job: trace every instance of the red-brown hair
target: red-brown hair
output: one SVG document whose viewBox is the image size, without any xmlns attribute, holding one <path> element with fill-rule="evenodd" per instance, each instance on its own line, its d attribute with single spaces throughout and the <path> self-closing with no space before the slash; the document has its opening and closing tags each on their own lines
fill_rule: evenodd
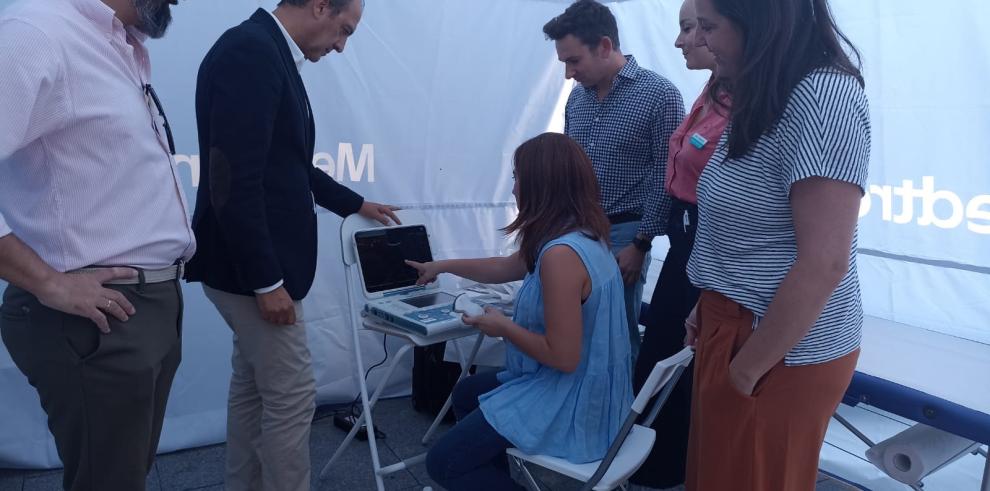
<svg viewBox="0 0 990 491">
<path fill-rule="evenodd" d="M 581 147 L 573 140 L 565 135 L 557 133 L 544 133 L 525 142 L 517 148 L 514 154 L 514 168 L 518 189 L 517 201 L 519 213 L 515 220 L 502 230 L 507 234 L 518 232 L 521 255 L 531 272 L 535 270 L 535 263 L 544 244 L 571 231 L 581 231 L 592 239 L 607 242 L 610 224 L 600 205 L 600 194 L 598 182 L 591 162 Z"/>
</svg>

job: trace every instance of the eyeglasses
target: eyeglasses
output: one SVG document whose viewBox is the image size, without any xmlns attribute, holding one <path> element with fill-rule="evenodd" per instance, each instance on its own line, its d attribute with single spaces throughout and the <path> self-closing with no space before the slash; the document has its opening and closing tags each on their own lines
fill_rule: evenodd
<svg viewBox="0 0 990 491">
<path fill-rule="evenodd" d="M 168 147 L 170 154 L 175 155 L 176 152 L 173 135 L 162 105 L 158 97 L 151 84 L 145 84 L 143 87 L 146 97 L 150 99 L 155 106 L 162 121 L 162 126 L 165 132 L 168 144 Z M 155 127 L 156 133 L 159 131 L 156 123 Z"/>
</svg>

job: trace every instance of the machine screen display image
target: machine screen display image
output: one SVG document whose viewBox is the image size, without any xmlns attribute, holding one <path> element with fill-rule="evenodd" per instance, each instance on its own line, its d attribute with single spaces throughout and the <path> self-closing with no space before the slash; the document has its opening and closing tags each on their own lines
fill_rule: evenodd
<svg viewBox="0 0 990 491">
<path fill-rule="evenodd" d="M 405 260 L 424 262 L 432 261 L 432 255 L 425 226 L 421 225 L 404 226 L 360 231 L 354 234 L 362 276 L 368 293 L 374 293 L 414 286 L 418 277 L 417 270 L 405 264 Z"/>
</svg>

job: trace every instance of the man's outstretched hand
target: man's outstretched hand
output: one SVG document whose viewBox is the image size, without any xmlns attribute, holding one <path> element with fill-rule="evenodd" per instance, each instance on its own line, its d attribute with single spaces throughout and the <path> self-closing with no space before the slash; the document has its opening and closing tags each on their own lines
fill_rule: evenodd
<svg viewBox="0 0 990 491">
<path fill-rule="evenodd" d="M 393 211 L 401 209 L 391 205 L 386 205 L 369 201 L 365 201 L 357 213 L 366 218 L 380 222 L 384 225 L 401 224 L 401 222 Z"/>
</svg>

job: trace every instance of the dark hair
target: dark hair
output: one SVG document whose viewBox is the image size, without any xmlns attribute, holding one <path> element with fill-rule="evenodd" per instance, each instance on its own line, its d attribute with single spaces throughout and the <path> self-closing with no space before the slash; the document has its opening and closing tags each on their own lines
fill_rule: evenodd
<svg viewBox="0 0 990 491">
<path fill-rule="evenodd" d="M 614 49 L 618 49 L 620 45 L 617 24 L 615 18 L 608 8 L 594 0 L 577 0 L 560 15 L 552 19 L 544 25 L 543 31 L 547 38 L 556 41 L 561 39 L 568 35 L 573 35 L 590 48 L 596 48 L 604 36 L 610 38 Z"/>
<path fill-rule="evenodd" d="M 541 249 L 547 242 L 572 231 L 581 231 L 594 240 L 607 241 L 610 224 L 600 204 L 600 193 L 597 179 L 591 162 L 580 145 L 568 136 L 557 133 L 544 133 L 525 142 L 516 149 L 513 159 L 515 176 L 518 186 L 517 202 L 519 213 L 515 220 L 502 230 L 507 234 L 518 232 L 520 252 L 530 272 L 535 271 L 535 264 Z"/>
<path fill-rule="evenodd" d="M 731 107 L 723 100 L 723 96 L 729 92 L 724 80 L 718 77 L 714 71 L 711 76 L 704 89 L 704 95 L 706 104 L 720 115 L 727 116 L 731 114 Z"/>
<path fill-rule="evenodd" d="M 794 87 L 813 69 L 830 67 L 854 76 L 863 85 L 863 79 L 860 70 L 860 53 L 838 28 L 832 16 L 827 0 L 712 0 L 719 14 L 729 19 L 742 33 L 744 46 L 740 71 L 729 84 L 732 97 L 731 130 L 728 139 L 728 155 L 734 159 L 744 155 L 760 136 L 778 120 Z M 855 57 L 855 63 L 846 52 L 847 47 Z"/>
<path fill-rule="evenodd" d="M 327 0 L 334 14 L 339 13 L 349 6 L 354 0 Z M 279 0 L 278 6 L 286 5 L 297 6 L 304 6 L 313 0 Z M 365 3 L 365 0 L 361 0 L 362 7 Z"/>
</svg>

